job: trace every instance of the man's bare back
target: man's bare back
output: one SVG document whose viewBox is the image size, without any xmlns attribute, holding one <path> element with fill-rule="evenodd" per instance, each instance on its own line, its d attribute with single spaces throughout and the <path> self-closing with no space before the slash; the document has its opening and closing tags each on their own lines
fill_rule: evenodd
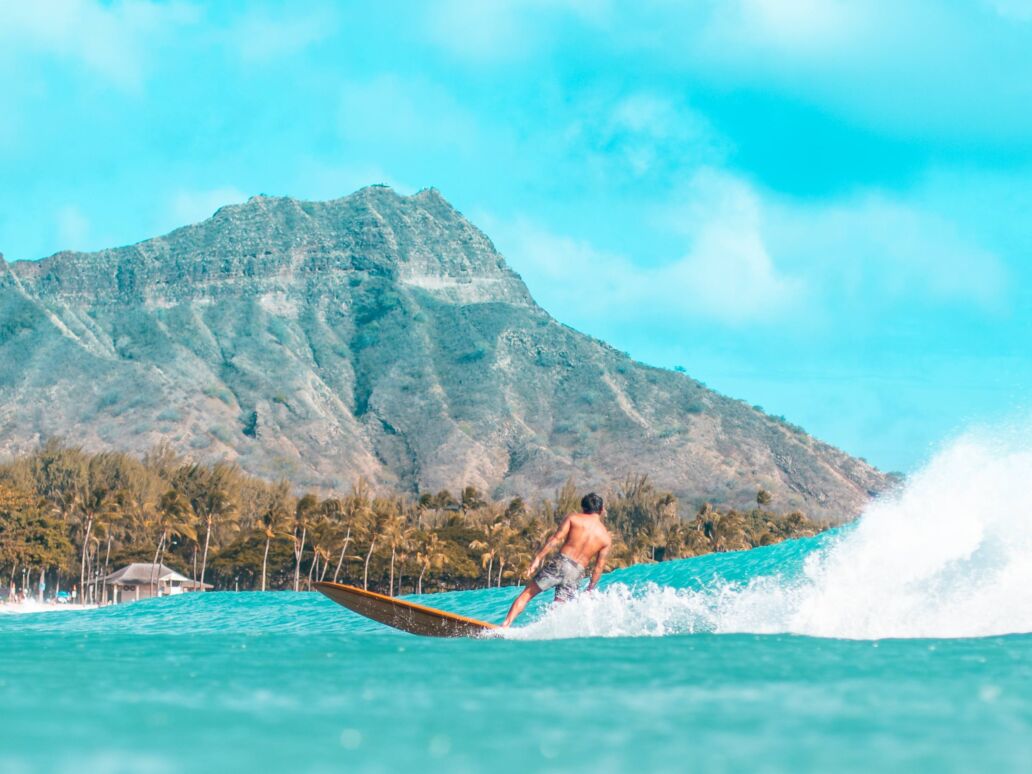
<svg viewBox="0 0 1032 774">
<path fill-rule="evenodd" d="M 602 521 L 605 510 L 602 498 L 593 493 L 583 497 L 582 506 L 585 512 L 568 515 L 557 530 L 538 553 L 529 567 L 528 574 L 532 579 L 513 603 L 502 626 L 507 628 L 523 610 L 530 599 L 545 590 L 556 588 L 555 601 L 565 601 L 573 597 L 589 565 L 594 563 L 588 590 L 595 588 L 604 570 L 605 562 L 612 544 L 611 536 Z M 559 547 L 560 553 L 545 563 L 546 556 Z"/>
<path fill-rule="evenodd" d="M 572 559 L 582 567 L 587 568 L 603 549 L 608 549 L 611 545 L 611 536 L 601 520 L 601 514 L 578 513 L 568 515 L 553 538 L 563 539 L 560 553 Z"/>
</svg>

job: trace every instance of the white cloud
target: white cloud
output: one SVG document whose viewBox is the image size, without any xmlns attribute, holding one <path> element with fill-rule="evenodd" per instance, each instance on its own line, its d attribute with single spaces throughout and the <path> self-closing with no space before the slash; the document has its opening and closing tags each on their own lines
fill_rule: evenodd
<svg viewBox="0 0 1032 774">
<path fill-rule="evenodd" d="M 732 54 L 745 48 L 760 48 L 795 58 L 833 53 L 844 45 L 848 45 L 868 32 L 869 19 L 861 4 L 829 0 L 738 0 L 715 5 L 712 13 L 702 29 L 701 42 L 709 47 L 711 55 Z"/>
<path fill-rule="evenodd" d="M 1027 0 L 986 0 L 987 5 L 1002 17 L 1019 21 L 1024 22 L 1032 21 L 1032 4 Z"/>
<path fill-rule="evenodd" d="M 982 4 L 932 3 L 900 3 L 883 0 L 846 4 L 832 0 L 809 0 L 791 3 L 778 0 L 742 0 L 731 13 L 721 4 L 700 27 L 700 34 L 688 42 L 668 40 L 666 46 L 680 46 L 685 53 L 681 60 L 706 76 L 778 92 L 813 103 L 858 124 L 896 135 L 945 138 L 972 138 L 1024 143 L 1032 127 L 1027 79 L 1017 75 L 1032 66 L 1032 27 L 1007 23 L 1000 14 L 1019 19 L 1027 5 L 1005 0 L 989 10 Z"/>
<path fill-rule="evenodd" d="M 611 4 L 608 0 L 479 0 L 475 3 L 464 0 L 447 0 L 428 5 L 422 29 L 434 44 L 457 57 L 481 63 L 504 61 L 531 54 L 549 38 L 549 23 L 555 19 L 574 18 L 594 25 L 608 16 Z"/>
<path fill-rule="evenodd" d="M 615 128 L 624 129 L 634 133 L 660 137 L 668 136 L 682 122 L 679 113 L 669 99 L 653 93 L 634 93 L 620 100 L 612 111 L 611 122 Z"/>
<path fill-rule="evenodd" d="M 704 116 L 676 94 L 658 89 L 625 90 L 599 88 L 568 96 L 543 95 L 542 103 L 494 113 L 477 110 L 478 100 L 425 77 L 387 74 L 363 80 L 355 79 L 342 83 L 337 115 L 338 132 L 350 157 L 354 158 L 360 150 L 369 158 L 390 159 L 390 165 L 378 162 L 398 177 L 411 180 L 413 166 L 422 167 L 427 154 L 447 159 L 450 164 L 474 163 L 481 174 L 490 176 L 493 167 L 503 174 L 513 174 L 512 159 L 522 159 L 514 173 L 531 177 L 543 170 L 553 182 L 565 178 L 568 185 L 617 187 L 625 183 L 658 190 L 702 163 L 719 163 L 727 155 L 727 144 Z M 414 164 L 405 154 L 411 150 L 419 154 Z M 408 169 L 398 172 L 401 161 L 408 161 Z"/>
<path fill-rule="evenodd" d="M 909 192 L 893 196 L 878 192 L 860 192 L 830 203 L 788 199 L 759 189 L 725 171 L 703 169 L 678 196 L 680 204 L 668 208 L 661 222 L 696 242 L 693 252 L 700 255 L 738 255 L 735 265 L 742 273 L 738 281 L 746 290 L 754 280 L 760 288 L 778 290 L 778 274 L 766 278 L 765 267 L 774 265 L 756 258 L 767 253 L 776 257 L 781 272 L 804 278 L 812 292 L 808 302 L 828 306 L 850 299 L 869 312 L 893 305 L 924 304 L 955 304 L 991 308 L 1003 300 L 1007 292 L 1007 271 L 1001 258 L 961 227 L 957 218 L 937 205 L 938 188 L 951 182 L 933 178 Z M 706 276 L 700 267 L 697 276 Z"/>
<path fill-rule="evenodd" d="M 214 189 L 194 191 L 180 190 L 172 195 L 169 202 L 168 212 L 172 228 L 201 221 L 212 216 L 216 210 L 225 205 L 243 202 L 248 198 L 247 194 L 232 186 L 226 186 Z"/>
<path fill-rule="evenodd" d="M 640 257 L 612 254 L 585 241 L 554 233 L 526 217 L 507 221 L 483 216 L 483 223 L 513 267 L 523 275 L 536 299 L 561 319 L 595 331 L 612 330 L 613 321 L 655 331 L 666 339 L 678 324 L 700 319 L 735 328 L 770 322 L 815 325 L 832 318 L 848 328 L 851 320 L 877 320 L 881 314 L 916 307 L 968 307 L 993 312 L 1008 302 L 1008 271 L 999 257 L 931 204 L 933 197 L 923 190 L 912 193 L 910 199 L 864 194 L 830 204 L 785 200 L 760 190 L 725 171 L 703 168 L 676 196 L 675 202 L 657 210 L 651 222 L 640 225 L 679 236 L 685 245 L 679 257 L 657 265 L 642 265 Z"/>
<path fill-rule="evenodd" d="M 405 80 L 392 75 L 382 75 L 366 81 L 348 82 L 342 90 L 338 113 L 338 125 L 341 136 L 348 141 L 391 143 L 401 146 L 469 148 L 475 143 L 480 123 L 477 117 L 458 104 L 450 92 L 432 82 L 414 78 Z"/>
<path fill-rule="evenodd" d="M 806 286 L 801 278 L 790 276 L 777 268 L 763 236 L 763 206 L 759 195 L 745 182 L 729 174 L 713 169 L 703 168 L 694 177 L 686 190 L 680 194 L 685 202 L 668 211 L 665 217 L 672 230 L 682 233 L 691 241 L 691 246 L 682 259 L 661 270 L 668 276 L 656 279 L 692 289 L 686 294 L 696 309 L 715 319 L 736 323 L 780 317 L 803 300 Z"/>
<path fill-rule="evenodd" d="M 807 207 L 785 202 L 770 204 L 767 237 L 779 254 L 790 255 L 796 265 L 808 267 L 807 274 L 818 277 L 827 295 L 875 309 L 902 305 L 956 303 L 992 309 L 1007 299 L 1008 273 L 1000 257 L 961 229 L 953 219 L 932 209 L 928 193 L 918 192 L 907 198 L 891 198 L 883 194 L 865 193 L 837 203 Z"/>
<path fill-rule="evenodd" d="M 80 65 L 123 88 L 132 89 L 139 87 L 153 40 L 175 27 L 195 21 L 199 14 L 193 6 L 181 2 L 158 3 L 141 0 L 126 0 L 109 4 L 91 0 L 35 0 L 31 2 L 16 1 L 0 3 L 0 43 L 9 62 L 17 62 L 21 57 L 42 54 L 56 56 L 71 64 Z"/>
<path fill-rule="evenodd" d="M 658 323 L 669 332 L 670 326 L 703 319 L 734 326 L 777 319 L 803 299 L 805 287 L 801 280 L 779 274 L 762 242 L 753 234 L 738 234 L 729 225 L 716 225 L 698 241 L 694 250 L 678 260 L 657 267 L 638 266 L 624 256 L 603 252 L 587 242 L 550 232 L 532 221 L 520 219 L 503 226 L 496 223 L 490 228 L 501 250 L 524 278 L 536 299 L 560 319 L 597 330 L 595 323 L 621 321 L 649 327 Z"/>
<path fill-rule="evenodd" d="M 608 185 L 617 177 L 646 178 L 657 174 L 681 175 L 686 167 L 694 167 L 702 163 L 712 164 L 722 160 L 727 152 L 726 144 L 704 116 L 683 101 L 658 91 L 637 91 L 621 95 L 591 94 L 580 99 L 576 106 L 577 119 L 565 128 L 561 135 L 567 147 L 565 153 L 571 159 L 583 154 L 588 166 Z"/>
<path fill-rule="evenodd" d="M 488 218 L 487 228 L 544 306 L 565 320 L 564 310 L 571 310 L 579 322 L 596 320 L 659 321 L 666 325 L 696 319 L 706 319 L 733 326 L 781 318 L 804 300 L 807 290 L 804 282 L 777 269 L 760 233 L 759 204 L 749 187 L 724 176 L 706 172 L 696 178 L 692 200 L 680 208 L 681 222 L 674 210 L 663 214 L 668 226 L 682 232 L 688 245 L 681 258 L 656 266 L 643 266 L 626 257 L 604 252 L 586 242 L 552 233 L 523 217 L 509 224 Z"/>
<path fill-rule="evenodd" d="M 59 209 L 56 216 L 58 235 L 62 250 L 81 250 L 88 249 L 88 242 L 91 225 L 89 220 L 77 205 L 66 205 Z"/>
<path fill-rule="evenodd" d="M 336 32 L 338 25 L 337 15 L 328 7 L 304 8 L 292 5 L 288 14 L 274 16 L 262 11 L 253 11 L 240 18 L 230 32 L 230 39 L 243 61 L 250 63 L 268 61 L 298 53 L 313 44 L 331 37 Z"/>
<path fill-rule="evenodd" d="M 549 4 L 539 0 L 504 0 L 476 3 L 457 1 L 432 5 L 420 30 L 435 45 L 475 65 L 519 60 L 553 64 L 576 60 L 576 42 L 591 38 L 589 58 L 605 57 L 671 78 L 679 77 L 687 89 L 699 81 L 728 90 L 743 87 L 779 94 L 815 105 L 856 124 L 894 135 L 989 140 L 1024 144 L 1032 128 L 1028 80 L 1020 75 L 1032 65 L 1032 4 L 1024 0 L 981 0 L 975 3 L 893 2 L 889 0 L 698 0 L 692 3 L 663 0 L 633 4 L 578 2 Z"/>
</svg>

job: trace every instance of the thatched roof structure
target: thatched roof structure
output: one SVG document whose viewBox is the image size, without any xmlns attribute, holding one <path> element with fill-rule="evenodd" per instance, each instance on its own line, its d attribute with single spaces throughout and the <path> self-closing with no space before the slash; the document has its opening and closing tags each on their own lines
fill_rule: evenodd
<svg viewBox="0 0 1032 774">
<path fill-rule="evenodd" d="M 145 586 L 153 584 L 172 585 L 188 589 L 212 588 L 211 584 L 204 584 L 194 581 L 162 564 L 158 565 L 151 563 L 132 563 L 108 575 L 104 580 L 108 585 L 119 586 Z"/>
</svg>

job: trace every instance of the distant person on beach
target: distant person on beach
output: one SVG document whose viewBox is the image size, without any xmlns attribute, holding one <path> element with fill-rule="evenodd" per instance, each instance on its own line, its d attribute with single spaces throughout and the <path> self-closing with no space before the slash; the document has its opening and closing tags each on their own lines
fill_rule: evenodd
<svg viewBox="0 0 1032 774">
<path fill-rule="evenodd" d="M 574 597 L 589 565 L 595 561 L 588 587 L 589 591 L 596 587 L 603 572 L 606 558 L 612 545 L 612 538 L 601 520 L 605 513 L 603 498 L 591 492 L 581 500 L 582 513 L 570 514 L 534 558 L 527 573 L 532 579 L 513 603 L 501 627 L 508 627 L 521 614 L 530 600 L 543 591 L 555 588 L 555 602 L 564 602 Z M 541 565 L 547 556 L 560 545 L 560 552 Z"/>
</svg>

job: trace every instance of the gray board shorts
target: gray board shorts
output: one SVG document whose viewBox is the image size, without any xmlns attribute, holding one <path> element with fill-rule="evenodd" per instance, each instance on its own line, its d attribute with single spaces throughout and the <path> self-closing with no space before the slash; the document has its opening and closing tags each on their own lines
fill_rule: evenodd
<svg viewBox="0 0 1032 774">
<path fill-rule="evenodd" d="M 555 597 L 556 601 L 567 601 L 575 596 L 578 591 L 581 580 L 585 577 L 586 569 L 567 556 L 561 553 L 549 559 L 535 577 L 534 581 L 543 592 L 552 588 L 556 589 Z"/>
</svg>

